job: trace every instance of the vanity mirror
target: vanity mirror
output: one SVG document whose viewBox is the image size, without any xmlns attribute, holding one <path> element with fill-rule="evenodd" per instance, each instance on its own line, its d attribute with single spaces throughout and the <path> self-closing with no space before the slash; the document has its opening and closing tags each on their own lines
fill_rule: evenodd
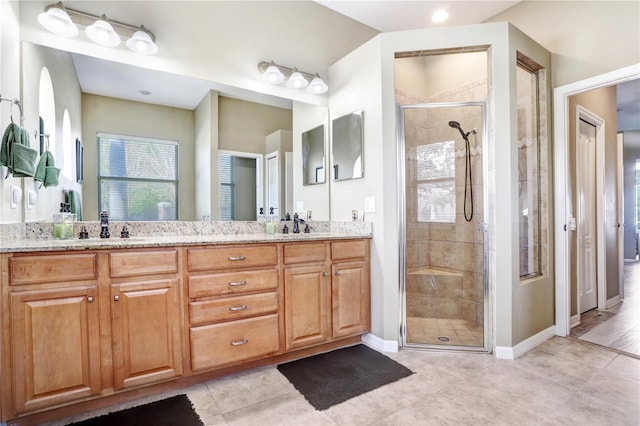
<svg viewBox="0 0 640 426">
<path fill-rule="evenodd" d="M 360 178 L 364 176 L 363 153 L 363 112 L 359 110 L 332 120 L 332 175 L 334 181 L 339 181 Z"/>
<path fill-rule="evenodd" d="M 301 145 L 302 155 L 303 185 L 312 185 L 325 183 L 325 154 L 324 150 L 325 142 L 325 126 L 321 125 L 302 133 L 302 140 Z"/>
<path fill-rule="evenodd" d="M 200 176 L 205 171 L 213 176 L 218 175 L 217 153 L 224 149 L 245 153 L 266 155 L 275 150 L 265 145 L 265 137 L 279 130 L 293 130 L 293 116 L 297 117 L 304 129 L 326 126 L 328 113 L 327 107 L 304 103 L 180 75 L 142 68 L 23 42 L 23 86 L 37 88 L 37 79 L 32 75 L 44 65 L 51 70 L 57 92 L 74 92 L 75 104 L 70 108 L 71 120 L 74 125 L 72 138 L 68 142 L 75 148 L 75 137 L 81 138 L 84 151 L 82 188 L 84 216 L 86 220 L 98 220 L 96 169 L 97 147 L 96 132 L 112 132 L 127 136 L 145 136 L 179 141 L 179 197 L 178 202 L 179 220 L 200 220 L 206 216 L 218 221 L 218 201 L 219 188 L 199 185 L 204 181 L 209 185 L 218 181 Z M 51 203 L 41 204 L 28 213 L 27 220 L 37 220 L 48 217 L 58 195 L 51 192 Z M 329 194 L 327 190 L 321 195 L 314 193 L 314 198 L 322 205 L 329 205 Z M 301 149 L 301 132 L 293 133 L 293 151 Z M 36 90 L 28 88 L 29 105 L 38 105 Z M 296 172 L 292 187 L 304 189 L 303 177 Z M 292 170 L 302 170 L 302 158 L 296 153 L 292 157 L 297 162 L 291 165 Z M 314 208 L 314 220 L 330 220 L 329 216 Z M 204 151 L 199 148 L 201 141 L 198 136 L 212 142 Z M 73 83 L 68 70 L 74 70 L 77 76 L 77 83 Z M 108 129 L 115 122 L 126 129 Z M 76 162 L 75 151 L 71 149 L 71 161 Z M 54 75 L 59 68 L 66 71 L 60 75 Z M 295 194 L 294 202 L 302 198 L 302 194 Z M 256 188 L 261 183 L 256 178 Z M 282 163 L 286 159 L 283 151 Z M 63 107 L 57 103 L 56 109 Z"/>
</svg>

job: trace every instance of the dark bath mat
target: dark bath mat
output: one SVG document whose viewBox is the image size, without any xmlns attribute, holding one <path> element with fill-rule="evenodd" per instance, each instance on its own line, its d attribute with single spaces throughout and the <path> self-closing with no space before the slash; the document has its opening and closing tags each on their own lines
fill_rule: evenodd
<svg viewBox="0 0 640 426">
<path fill-rule="evenodd" d="M 183 394 L 176 396 L 120 411 L 119 411 L 71 424 L 79 426 L 111 426 L 115 425 L 120 426 L 203 426 L 203 423 L 193 408 L 191 401 Z"/>
<path fill-rule="evenodd" d="M 311 404 L 318 410 L 324 410 L 332 406 L 364 393 L 413 374 L 411 370 L 382 354 L 364 345 L 357 345 L 351 347 L 340 349 L 279 365 L 278 369 Z"/>
</svg>

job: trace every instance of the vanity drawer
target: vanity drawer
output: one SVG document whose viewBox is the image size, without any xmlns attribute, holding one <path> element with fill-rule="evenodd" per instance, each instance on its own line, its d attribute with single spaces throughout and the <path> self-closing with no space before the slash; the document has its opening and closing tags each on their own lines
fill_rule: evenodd
<svg viewBox="0 0 640 426">
<path fill-rule="evenodd" d="M 364 239 L 362 240 L 331 242 L 331 256 L 332 260 L 337 260 L 357 258 L 363 258 L 367 257 L 369 240 Z"/>
<path fill-rule="evenodd" d="M 284 263 L 286 264 L 314 262 L 321 262 L 325 261 L 326 255 L 325 244 L 322 242 L 318 243 L 288 244 L 284 246 Z"/>
<path fill-rule="evenodd" d="M 187 262 L 189 271 L 197 271 L 221 269 L 277 265 L 278 262 L 277 249 L 276 245 L 267 245 L 263 246 L 239 246 L 219 248 L 212 248 L 190 249 L 187 252 Z"/>
<path fill-rule="evenodd" d="M 155 250 L 153 251 L 127 251 L 113 252 L 109 253 L 109 273 L 112 278 L 159 274 L 174 274 L 178 272 L 178 257 L 177 250 Z"/>
<path fill-rule="evenodd" d="M 11 285 L 22 285 L 43 283 L 94 280 L 97 278 L 97 258 L 96 254 L 65 254 L 55 255 L 24 256 L 16 256 L 9 258 L 9 281 Z"/>
<path fill-rule="evenodd" d="M 193 371 L 213 368 L 269 355 L 279 351 L 279 336 L 278 315 L 274 314 L 261 317 L 252 318 L 225 323 L 190 328 L 191 361 Z"/>
<path fill-rule="evenodd" d="M 278 308 L 278 292 L 263 293 L 250 295 L 229 297 L 221 299 L 193 302 L 189 302 L 189 313 L 191 325 L 195 325 L 214 322 L 234 320 L 277 312 Z"/>
<path fill-rule="evenodd" d="M 233 294 L 237 294 L 262 290 L 276 289 L 278 286 L 278 274 L 276 269 L 271 269 L 267 270 L 240 271 L 236 272 L 205 275 L 191 276 L 188 278 L 189 294 L 189 298 L 195 298 Z"/>
</svg>

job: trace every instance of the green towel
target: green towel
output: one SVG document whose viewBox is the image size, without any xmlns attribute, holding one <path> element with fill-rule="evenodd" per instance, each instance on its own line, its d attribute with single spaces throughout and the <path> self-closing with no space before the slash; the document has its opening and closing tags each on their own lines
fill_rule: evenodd
<svg viewBox="0 0 640 426">
<path fill-rule="evenodd" d="M 74 190 L 68 190 L 68 202 L 70 206 L 71 213 L 76 213 L 76 221 L 82 221 L 82 207 L 81 198 L 79 192 Z"/>
<path fill-rule="evenodd" d="M 50 151 L 45 151 L 42 155 L 38 164 L 35 174 L 34 179 L 37 181 L 42 182 L 44 187 L 57 186 L 60 172 L 60 169 L 55 167 L 55 162 L 53 156 Z"/>
<path fill-rule="evenodd" d="M 28 132 L 16 124 L 12 122 L 5 131 L 0 148 L 0 166 L 7 166 L 7 178 L 10 173 L 15 177 L 29 177 L 34 176 L 36 169 L 35 161 L 37 157 L 37 150 L 31 148 L 29 138 Z"/>
</svg>

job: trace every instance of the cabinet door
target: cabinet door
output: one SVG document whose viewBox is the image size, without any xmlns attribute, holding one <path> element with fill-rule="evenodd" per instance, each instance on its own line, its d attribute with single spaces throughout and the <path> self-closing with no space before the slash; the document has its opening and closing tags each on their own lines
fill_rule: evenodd
<svg viewBox="0 0 640 426">
<path fill-rule="evenodd" d="M 317 266 L 286 268 L 285 273 L 285 316 L 286 350 L 326 342 L 330 337 L 330 299 L 329 282 L 324 265 Z"/>
<path fill-rule="evenodd" d="M 182 374 L 182 365 L 180 336 L 179 305 L 177 293 L 178 283 L 177 279 L 167 279 L 154 281 L 112 284 L 111 294 L 114 371 L 114 389 L 128 388 L 172 378 Z"/>
<path fill-rule="evenodd" d="M 332 268 L 333 337 L 335 338 L 358 334 L 368 331 L 370 319 L 370 296 L 368 270 L 367 263 L 363 261 L 356 262 L 334 263 Z"/>
<path fill-rule="evenodd" d="M 14 407 L 17 413 L 40 409 L 98 394 L 101 388 L 100 379 L 99 328 L 98 304 L 94 301 L 96 290 L 94 286 L 63 289 L 19 292 L 11 294 L 11 328 L 12 336 Z"/>
</svg>

